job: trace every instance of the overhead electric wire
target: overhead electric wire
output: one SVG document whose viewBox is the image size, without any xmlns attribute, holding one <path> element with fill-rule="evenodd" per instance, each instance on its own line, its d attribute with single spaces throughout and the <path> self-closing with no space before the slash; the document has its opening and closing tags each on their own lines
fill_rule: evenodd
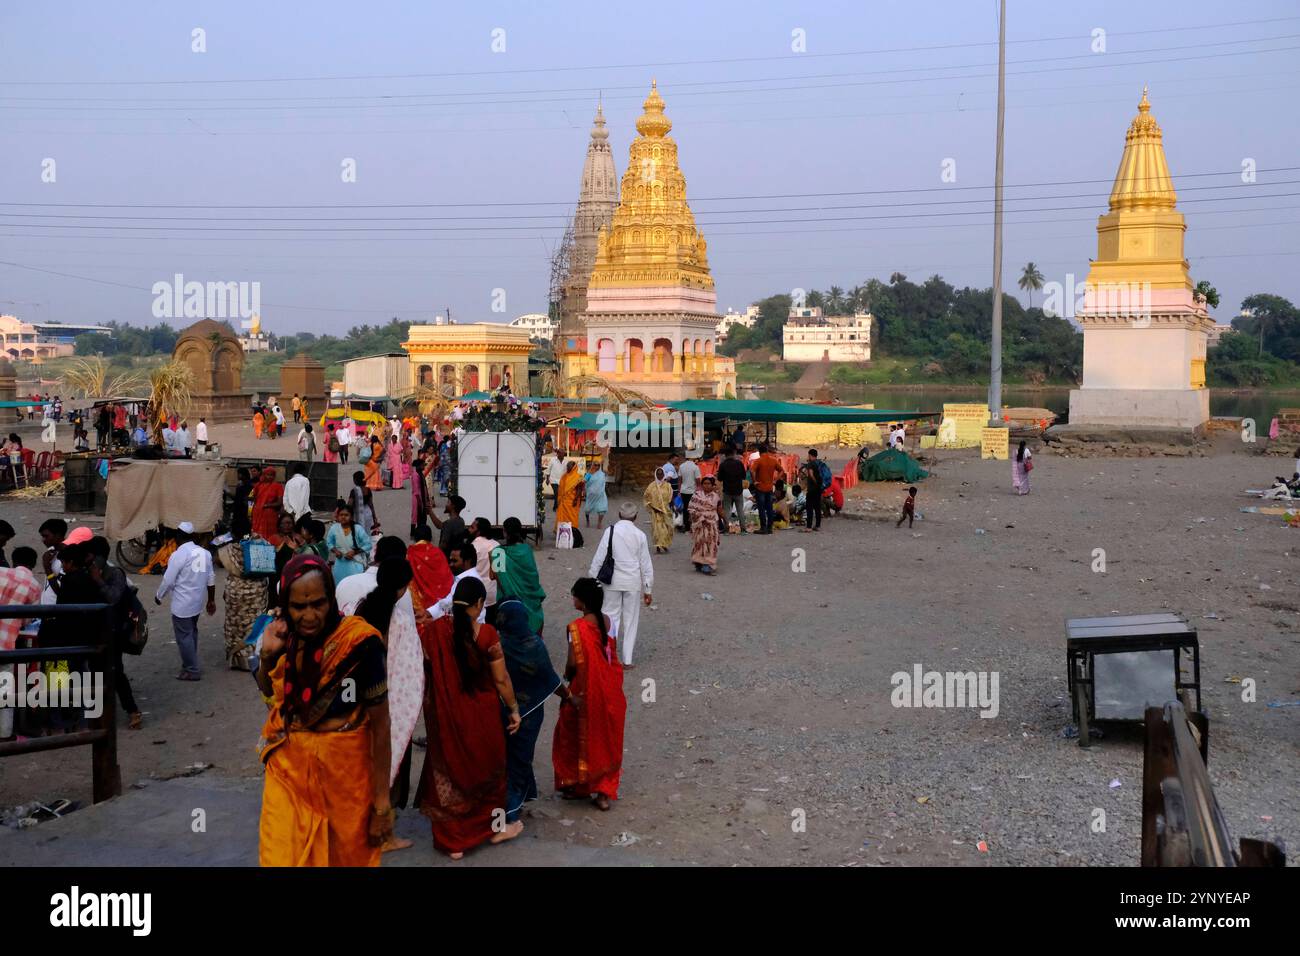
<svg viewBox="0 0 1300 956">
<path fill-rule="evenodd" d="M 432 73 L 324 75 L 287 77 L 204 79 L 194 78 L 163 80 L 5 80 L 8 85 L 35 86 L 130 86 L 153 85 L 216 85 L 294 82 L 320 82 L 401 79 L 443 79 L 452 77 L 513 75 L 623 69 L 658 69 L 677 66 L 722 65 L 751 62 L 787 61 L 926 52 L 996 45 L 996 41 L 968 41 L 960 43 L 820 53 L 785 54 L 768 56 L 611 64 L 520 68 L 505 70 L 454 71 Z M 1108 37 L 1162 34 L 1297 21 L 1300 15 L 1195 25 L 1169 26 L 1144 30 L 1110 32 Z M 1080 33 L 1053 37 L 1010 39 L 1009 44 L 1088 40 Z"/>
</svg>

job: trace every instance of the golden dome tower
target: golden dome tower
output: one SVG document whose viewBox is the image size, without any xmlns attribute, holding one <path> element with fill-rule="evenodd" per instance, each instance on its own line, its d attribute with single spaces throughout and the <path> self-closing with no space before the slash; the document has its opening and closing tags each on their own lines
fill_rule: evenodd
<svg viewBox="0 0 1300 956">
<path fill-rule="evenodd" d="M 662 286 L 711 292 L 714 288 L 707 261 L 707 246 L 686 200 L 686 181 L 678 163 L 677 143 L 668 135 L 672 128 L 655 82 L 649 95 L 644 102 L 644 112 L 635 125 L 640 135 L 629 148 L 629 163 L 622 178 L 620 200 L 609 226 L 601 231 L 589 289 Z"/>
<path fill-rule="evenodd" d="M 1204 384 L 1208 330 L 1214 327 L 1203 302 L 1197 300 L 1184 252 L 1185 220 L 1176 208 L 1177 198 L 1164 149 L 1163 137 L 1144 88 L 1136 116 L 1131 121 L 1106 212 L 1097 220 L 1098 252 L 1083 287 L 1085 303 L 1076 316 L 1084 335 L 1083 386 L 1071 392 L 1068 431 L 1111 439 L 1119 428 L 1200 430 L 1209 418 L 1209 396 Z"/>
<path fill-rule="evenodd" d="M 735 387 L 734 363 L 715 354 L 719 321 L 714 286 L 707 260 L 707 246 L 686 200 L 686 181 L 678 162 L 678 145 L 669 135 L 672 127 L 656 83 L 652 82 L 629 154 L 629 163 L 621 179 L 620 200 L 608 225 L 600 230 L 582 320 L 586 329 L 585 350 L 562 356 L 567 375 L 594 374 L 640 391 L 659 401 L 721 396 Z"/>
<path fill-rule="evenodd" d="M 1151 283 L 1153 289 L 1193 288 L 1183 250 L 1185 219 L 1176 209 L 1177 199 L 1163 146 L 1163 134 L 1151 110 L 1145 86 L 1137 114 L 1129 126 L 1119 167 L 1109 199 L 1109 212 L 1101 216 L 1098 223 L 1098 254 L 1089 273 L 1088 284 L 1100 285 L 1119 282 Z"/>
</svg>

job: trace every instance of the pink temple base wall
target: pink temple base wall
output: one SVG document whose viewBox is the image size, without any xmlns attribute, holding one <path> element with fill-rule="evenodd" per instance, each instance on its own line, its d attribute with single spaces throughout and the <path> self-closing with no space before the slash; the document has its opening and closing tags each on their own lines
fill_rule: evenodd
<svg viewBox="0 0 1300 956">
<path fill-rule="evenodd" d="M 716 312 L 716 293 L 711 290 L 697 290 L 675 287 L 634 287 L 630 288 L 592 288 L 587 291 L 587 313 L 633 312 L 669 312 L 676 311 L 699 312 Z"/>
</svg>

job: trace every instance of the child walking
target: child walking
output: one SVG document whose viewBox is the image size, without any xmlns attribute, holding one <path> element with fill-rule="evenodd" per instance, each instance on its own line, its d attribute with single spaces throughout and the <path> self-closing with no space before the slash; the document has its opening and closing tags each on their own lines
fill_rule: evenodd
<svg viewBox="0 0 1300 956">
<path fill-rule="evenodd" d="M 910 529 L 912 527 L 915 513 L 915 503 L 917 492 L 916 487 L 909 487 L 908 492 L 908 496 L 904 502 L 902 514 L 896 524 L 896 528 L 901 526 L 905 519 L 908 523 Z"/>
</svg>

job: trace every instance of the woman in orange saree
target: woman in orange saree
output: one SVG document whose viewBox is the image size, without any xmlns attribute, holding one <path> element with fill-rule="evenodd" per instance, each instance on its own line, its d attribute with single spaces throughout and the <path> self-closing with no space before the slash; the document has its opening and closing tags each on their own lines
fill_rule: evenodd
<svg viewBox="0 0 1300 956">
<path fill-rule="evenodd" d="M 626 700 L 622 687 L 623 670 L 615 650 L 615 640 L 608 634 L 609 620 L 603 613 L 604 590 L 595 578 L 580 578 L 573 586 L 574 607 L 583 615 L 568 625 L 568 658 L 564 674 L 570 694 L 562 702 L 552 745 L 556 787 L 567 798 L 591 797 L 598 809 L 609 810 L 612 800 L 617 799 L 622 757 Z"/>
<path fill-rule="evenodd" d="M 365 465 L 364 474 L 364 480 L 366 488 L 372 491 L 382 490 L 384 486 L 382 481 L 381 466 L 383 455 L 383 448 L 378 439 L 372 437 L 370 441 L 371 454 Z"/>
<path fill-rule="evenodd" d="M 360 617 L 340 617 L 329 567 L 315 555 L 301 555 L 290 561 L 281 579 L 279 616 L 262 635 L 256 679 L 269 707 L 259 752 L 266 769 L 259 829 L 259 861 L 262 866 L 378 866 L 383 842 L 392 837 L 393 813 L 389 799 L 390 740 L 384 643 L 378 631 Z"/>
<path fill-rule="evenodd" d="M 252 493 L 253 507 L 251 517 L 251 527 L 253 532 L 269 541 L 277 534 L 280 510 L 283 499 L 283 485 L 276 480 L 275 468 L 267 467 L 261 473 Z"/>
<path fill-rule="evenodd" d="M 556 515 L 556 529 L 562 523 L 568 522 L 575 529 L 579 527 L 580 505 L 584 483 L 582 474 L 578 469 L 576 459 L 569 459 L 566 469 L 559 483 L 555 501 Z"/>
<path fill-rule="evenodd" d="M 495 628 L 477 620 L 487 595 L 481 579 L 464 577 L 454 590 L 451 616 L 444 616 L 437 606 L 429 610 L 433 618 L 416 616 L 426 659 L 425 712 L 427 748 L 415 803 L 431 821 L 435 848 L 459 860 L 465 851 L 485 842 L 500 843 L 518 836 L 524 826 L 519 820 L 494 833 L 495 817 L 504 820 L 506 795 L 506 733 L 514 733 L 520 725 L 520 715 Z M 508 710 L 504 733 L 502 725 L 502 701 Z"/>
</svg>

